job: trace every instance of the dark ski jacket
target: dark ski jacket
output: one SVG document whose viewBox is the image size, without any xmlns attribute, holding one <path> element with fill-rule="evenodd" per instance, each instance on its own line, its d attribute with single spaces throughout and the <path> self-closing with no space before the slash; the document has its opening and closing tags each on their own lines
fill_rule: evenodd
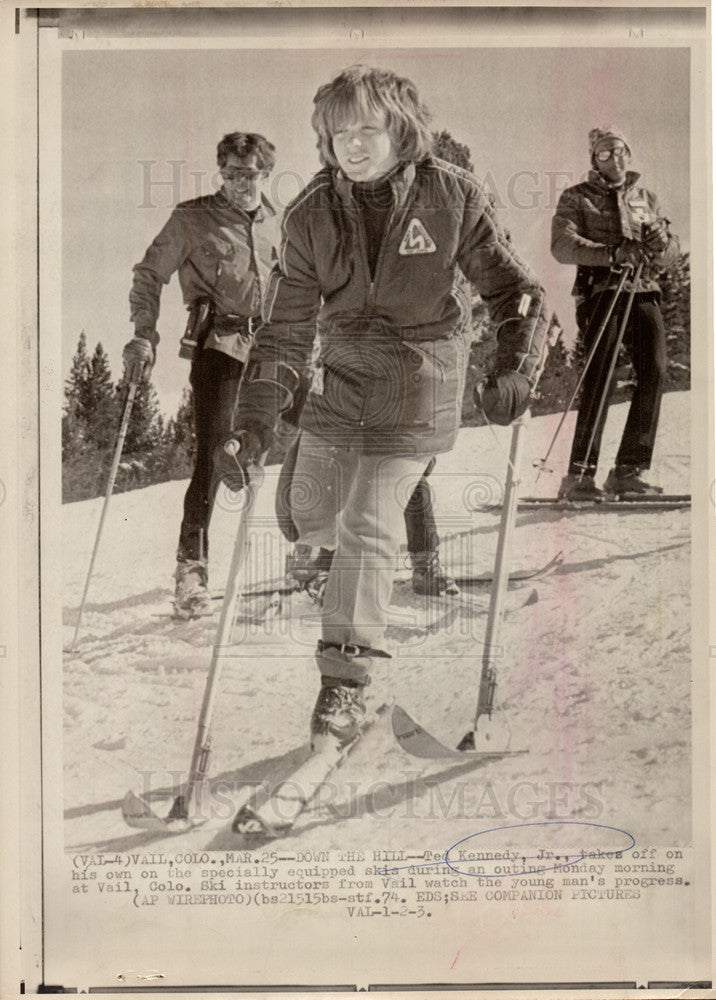
<svg viewBox="0 0 716 1000">
<path fill-rule="evenodd" d="M 418 164 L 405 164 L 391 175 L 393 205 L 371 281 L 361 220 L 352 192 L 353 185 L 338 169 L 322 169 L 285 211 L 280 258 L 270 277 L 263 313 L 265 323 L 257 336 L 239 398 L 239 424 L 261 431 L 273 427 L 278 410 L 288 405 L 286 392 L 279 389 L 280 367 L 265 375 L 277 362 L 299 371 L 307 365 L 317 328 L 320 336 L 318 374 L 300 417 L 300 426 L 333 442 L 396 454 L 434 454 L 451 449 L 459 426 L 466 359 L 466 297 L 458 292 L 460 270 L 479 292 L 498 327 L 498 366 L 532 373 L 540 358 L 547 328 L 542 289 L 531 271 L 524 265 L 497 223 L 487 194 L 473 174 L 433 157 Z"/>
<path fill-rule="evenodd" d="M 676 261 L 679 251 L 678 241 L 668 230 L 668 220 L 663 217 L 655 194 L 641 185 L 639 173 L 628 171 L 623 187 L 615 188 L 596 170 L 591 170 L 586 181 L 565 190 L 560 197 L 552 223 L 551 251 L 559 263 L 577 265 L 577 273 L 572 292 L 579 302 L 604 289 L 617 287 L 618 275 L 611 271 L 612 253 L 625 240 L 641 240 L 643 223 L 659 221 L 667 228 L 668 246 L 652 265 L 644 267 L 636 292 L 659 292 L 656 274 Z M 625 291 L 631 290 L 631 282 L 626 282 Z"/>
<path fill-rule="evenodd" d="M 131 317 L 136 329 L 155 327 L 159 313 L 162 288 L 177 271 L 185 304 L 190 308 L 198 298 L 207 298 L 213 306 L 214 324 L 204 344 L 245 362 L 253 340 L 248 332 L 236 332 L 236 323 L 221 321 L 226 317 L 257 317 L 260 313 L 269 273 L 276 258 L 280 235 L 279 217 L 273 206 L 265 199 L 252 219 L 247 213 L 231 204 L 220 191 L 178 204 L 165 225 L 147 250 L 141 262 L 135 265 L 130 299 Z"/>
</svg>

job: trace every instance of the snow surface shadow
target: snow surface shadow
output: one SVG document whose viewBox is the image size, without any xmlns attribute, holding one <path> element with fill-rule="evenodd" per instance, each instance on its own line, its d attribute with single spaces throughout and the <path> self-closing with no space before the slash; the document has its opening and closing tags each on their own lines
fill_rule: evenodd
<svg viewBox="0 0 716 1000">
<path fill-rule="evenodd" d="M 557 570 L 554 575 L 559 576 L 591 571 L 601 569 L 620 561 L 631 561 L 672 551 L 690 546 L 690 540 L 681 542 L 638 552 L 614 554 L 609 556 L 579 562 L 563 563 Z"/>
<path fill-rule="evenodd" d="M 375 790 L 364 794 L 360 794 L 349 799 L 346 805 L 346 816 L 340 808 L 335 810 L 337 815 L 319 818 L 303 827 L 306 830 L 331 824 L 341 819 L 354 819 L 410 801 L 426 793 L 431 787 L 456 778 L 478 768 L 483 768 L 494 764 L 494 760 L 488 760 L 473 758 L 446 767 L 427 776 L 411 777 L 402 782 L 386 783 L 381 781 Z"/>
<path fill-rule="evenodd" d="M 85 603 L 84 612 L 96 612 L 101 613 L 132 608 L 158 602 L 164 603 L 170 601 L 172 597 L 172 591 L 166 588 L 154 588 L 153 590 L 130 596 L 112 602 L 102 603 Z M 63 607 L 63 625 L 74 625 L 79 611 L 79 606 Z M 65 614 L 74 615 L 71 621 L 65 621 Z"/>
<path fill-rule="evenodd" d="M 294 828 L 280 839 L 284 841 L 294 840 L 315 829 L 332 826 L 350 820 L 357 820 L 412 800 L 426 793 L 430 787 L 455 779 L 479 767 L 485 767 L 494 762 L 475 759 L 449 766 L 426 777 L 421 776 L 390 784 L 381 780 L 373 791 L 349 797 L 344 804 L 336 804 L 329 808 L 322 806 L 323 811 L 330 814 L 312 819 L 310 804 Z M 205 850 L 252 849 L 277 838 L 269 836 L 265 838 L 235 834 L 229 826 L 222 830 L 205 846 Z"/>
<path fill-rule="evenodd" d="M 305 743 L 300 746 L 281 754 L 254 761 L 236 769 L 224 772 L 210 779 L 208 796 L 216 796 L 217 808 L 223 806 L 222 815 L 218 815 L 212 819 L 233 818 L 237 805 L 233 803 L 229 804 L 223 796 L 235 796 L 241 791 L 265 784 L 272 787 L 286 778 L 306 760 L 310 752 L 309 744 Z M 94 850 L 100 853 L 122 851 L 157 841 L 184 831 L 174 831 L 168 825 L 166 830 L 137 830 L 120 837 L 115 837 L 101 841 L 67 845 L 66 850 Z M 121 823 L 122 798 L 68 808 L 64 812 L 64 820 L 77 820 L 94 814 L 115 811 Z M 157 815 L 167 814 L 180 790 L 177 786 L 152 789 L 141 796 L 148 805 L 156 806 Z M 232 835 L 234 842 L 237 835 Z"/>
</svg>

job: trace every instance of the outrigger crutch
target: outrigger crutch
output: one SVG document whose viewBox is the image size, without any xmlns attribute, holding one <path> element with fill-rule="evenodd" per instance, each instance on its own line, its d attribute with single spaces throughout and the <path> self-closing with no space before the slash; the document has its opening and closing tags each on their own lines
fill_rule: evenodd
<svg viewBox="0 0 716 1000">
<path fill-rule="evenodd" d="M 250 544 L 250 532 L 256 499 L 264 478 L 263 461 L 248 468 L 248 482 L 243 485 L 244 506 L 241 511 L 211 661 L 207 677 L 187 781 L 174 802 L 169 814 L 163 819 L 156 815 L 146 801 L 130 791 L 125 796 L 122 806 L 123 817 L 129 826 L 148 829 L 164 829 L 175 824 L 181 828 L 199 824 L 209 817 L 201 814 L 199 798 L 207 776 L 210 752 L 212 719 L 223 667 L 227 657 L 235 655 L 230 652 L 231 638 L 235 622 L 237 600 L 244 569 L 247 563 Z"/>
</svg>

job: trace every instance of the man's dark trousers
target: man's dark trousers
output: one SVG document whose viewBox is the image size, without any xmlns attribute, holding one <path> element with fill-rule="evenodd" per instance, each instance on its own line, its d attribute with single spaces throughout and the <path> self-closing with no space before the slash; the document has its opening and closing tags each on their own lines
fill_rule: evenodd
<svg viewBox="0 0 716 1000">
<path fill-rule="evenodd" d="M 225 353 L 210 348 L 198 350 L 191 367 L 190 381 L 193 391 L 196 449 L 195 463 L 192 477 L 184 499 L 184 509 L 177 556 L 178 561 L 208 558 L 208 530 L 218 485 L 213 476 L 213 456 L 216 448 L 232 430 L 239 385 L 244 364 Z"/>
<path fill-rule="evenodd" d="M 666 371 L 666 338 L 657 292 L 635 294 L 623 341 L 629 351 L 636 378 L 636 384 L 615 465 L 645 469 L 650 467 L 656 435 Z M 621 294 L 585 376 L 570 459 L 569 472 L 594 475 L 597 468 L 602 435 L 607 416 L 609 402 L 616 385 L 616 374 L 612 379 L 590 451 L 587 456 L 587 447 L 597 418 L 597 414 L 628 298 L 628 294 Z M 584 340 L 585 354 L 589 352 L 612 297 L 608 290 L 587 300 L 577 308 L 577 321 Z"/>
</svg>

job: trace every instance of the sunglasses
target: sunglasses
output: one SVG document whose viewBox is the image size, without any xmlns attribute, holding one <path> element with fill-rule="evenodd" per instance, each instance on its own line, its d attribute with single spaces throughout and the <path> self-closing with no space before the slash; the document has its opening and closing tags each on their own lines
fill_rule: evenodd
<svg viewBox="0 0 716 1000">
<path fill-rule="evenodd" d="M 220 170 L 222 178 L 229 181 L 240 180 L 254 181 L 260 178 L 267 178 L 269 174 L 269 170 L 258 170 L 249 168 L 231 167 L 225 167 Z"/>
</svg>

